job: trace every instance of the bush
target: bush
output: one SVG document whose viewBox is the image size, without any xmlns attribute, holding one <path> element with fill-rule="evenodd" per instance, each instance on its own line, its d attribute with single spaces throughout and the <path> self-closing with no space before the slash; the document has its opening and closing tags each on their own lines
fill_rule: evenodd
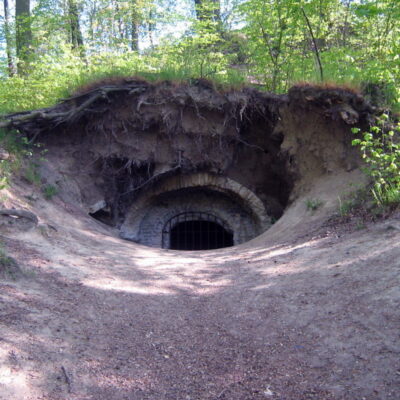
<svg viewBox="0 0 400 400">
<path fill-rule="evenodd" d="M 382 114 L 377 120 L 377 124 L 371 127 L 369 132 L 362 132 L 362 138 L 353 139 L 352 144 L 359 147 L 362 152 L 362 156 L 368 166 L 364 170 L 372 179 L 372 187 L 371 191 L 374 200 L 377 205 L 383 207 L 397 207 L 400 203 L 400 146 L 399 142 L 400 122 L 390 121 L 388 114 Z M 360 134 L 360 128 L 352 128 L 353 134 Z"/>
<path fill-rule="evenodd" d="M 45 199 L 50 200 L 58 193 L 58 190 L 56 186 L 49 184 L 48 184 L 44 186 L 43 185 L 42 190 L 43 194 L 45 198 Z"/>
<path fill-rule="evenodd" d="M 314 212 L 315 211 L 324 203 L 321 200 L 317 199 L 307 199 L 305 205 L 306 203 L 307 210 Z"/>
</svg>

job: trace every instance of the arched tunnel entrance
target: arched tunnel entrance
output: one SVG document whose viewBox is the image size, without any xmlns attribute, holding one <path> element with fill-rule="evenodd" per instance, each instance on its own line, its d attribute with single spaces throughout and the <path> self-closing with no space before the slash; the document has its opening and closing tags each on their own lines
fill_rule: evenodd
<svg viewBox="0 0 400 400">
<path fill-rule="evenodd" d="M 162 234 L 162 247 L 177 250 L 207 250 L 233 246 L 233 234 L 225 222 L 214 215 L 208 213 L 196 212 L 186 212 L 178 215 L 169 220 L 164 226 Z"/>
<path fill-rule="evenodd" d="M 314 181 L 338 169 L 350 172 L 361 164 L 358 149 L 351 147 L 351 126 L 367 124 L 375 110 L 357 93 L 339 88 L 330 89 L 304 85 L 291 88 L 286 95 L 269 94 L 249 88 L 226 90 L 200 80 L 189 83 L 161 82 L 155 84 L 138 79 L 122 79 L 98 82 L 59 104 L 39 112 L 9 116 L 9 126 L 17 129 L 33 142 L 40 137 L 41 142 L 49 152 L 40 174 L 44 182 L 58 186 L 64 199 L 82 205 L 89 215 L 116 229 L 122 238 L 153 247 L 162 247 L 163 230 L 166 222 L 181 213 L 196 212 L 207 213 L 229 222 L 231 232 L 221 224 L 199 219 L 179 225 L 169 233 L 171 243 L 188 240 L 187 232 L 206 232 L 215 229 L 222 237 L 211 244 L 193 244 L 189 247 L 226 245 L 222 229 L 232 234 L 234 245 L 244 243 L 265 231 L 282 216 L 287 206 L 301 194 L 309 190 Z M 178 248 L 186 245 L 172 244 Z"/>
<path fill-rule="evenodd" d="M 262 202 L 253 192 L 229 178 L 204 173 L 199 174 L 171 176 L 153 186 L 150 190 L 144 191 L 131 206 L 121 227 L 121 237 L 152 247 L 161 247 L 166 249 L 185 250 L 201 250 L 214 249 L 231 246 L 243 243 L 255 237 L 271 225 L 271 219 Z"/>
</svg>

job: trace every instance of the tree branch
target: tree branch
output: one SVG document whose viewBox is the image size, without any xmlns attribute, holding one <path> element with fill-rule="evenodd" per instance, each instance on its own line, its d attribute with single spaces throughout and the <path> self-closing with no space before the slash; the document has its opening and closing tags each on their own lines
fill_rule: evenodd
<svg viewBox="0 0 400 400">
<path fill-rule="evenodd" d="M 304 16 L 310 33 L 314 46 L 314 50 L 317 60 L 319 66 L 320 76 L 321 81 L 324 81 L 323 70 L 322 63 L 321 63 L 319 51 L 316 40 L 314 36 L 312 28 L 309 20 L 307 16 L 303 7 L 302 6 L 301 10 Z"/>
</svg>

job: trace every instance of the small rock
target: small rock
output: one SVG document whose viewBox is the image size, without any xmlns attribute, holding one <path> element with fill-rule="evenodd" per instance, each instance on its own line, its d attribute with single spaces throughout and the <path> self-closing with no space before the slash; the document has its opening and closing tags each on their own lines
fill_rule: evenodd
<svg viewBox="0 0 400 400">
<path fill-rule="evenodd" d="M 8 160 L 10 157 L 10 153 L 5 150 L 6 149 L 0 148 L 0 160 Z"/>
<path fill-rule="evenodd" d="M 89 213 L 92 214 L 93 214 L 102 209 L 106 207 L 107 205 L 107 204 L 105 200 L 101 200 L 97 202 L 89 207 Z"/>
<path fill-rule="evenodd" d="M 264 391 L 264 395 L 267 397 L 270 397 L 274 395 L 274 394 L 270 389 L 268 386 Z"/>
</svg>

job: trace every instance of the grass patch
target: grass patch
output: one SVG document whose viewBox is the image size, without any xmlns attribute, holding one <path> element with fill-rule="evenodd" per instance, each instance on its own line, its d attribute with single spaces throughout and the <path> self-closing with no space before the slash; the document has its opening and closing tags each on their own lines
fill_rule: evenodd
<svg viewBox="0 0 400 400">
<path fill-rule="evenodd" d="M 396 209 L 400 204 L 400 187 L 389 184 L 383 187 L 378 186 L 371 189 L 371 192 L 377 205 L 383 208 Z"/>
<path fill-rule="evenodd" d="M 364 186 L 338 197 L 338 215 L 342 221 L 349 220 L 355 217 L 363 220 L 362 225 L 366 221 L 372 221 L 389 216 L 394 211 L 400 207 L 400 195 L 399 191 L 396 187 L 392 187 L 388 192 L 387 187 L 378 189 L 372 184 Z"/>
<path fill-rule="evenodd" d="M 58 189 L 56 186 L 49 184 L 42 186 L 42 193 L 46 200 L 50 200 L 58 193 Z"/>
<path fill-rule="evenodd" d="M 94 55 L 85 61 L 73 54 L 66 52 L 57 56 L 45 55 L 33 66 L 28 77 L 16 76 L 0 80 L 0 114 L 5 114 L 53 106 L 61 100 L 70 96 L 80 88 L 85 86 L 92 82 L 115 77 L 141 77 L 151 82 L 156 82 L 166 80 L 177 82 L 189 82 L 193 79 L 204 78 L 227 87 L 242 87 L 246 80 L 245 76 L 242 72 L 230 67 L 228 62 L 222 62 L 216 66 L 209 63 L 204 66 L 205 70 L 200 71 L 198 60 L 200 56 L 186 57 L 182 56 L 182 60 L 173 62 L 169 58 L 173 52 L 173 47 L 167 47 L 171 50 L 171 54 L 166 54 L 161 51 L 146 55 L 139 55 L 135 52 L 128 52 L 121 54 L 105 53 Z"/>
<path fill-rule="evenodd" d="M 21 164 L 21 161 L 19 155 L 20 151 L 17 138 L 16 133 L 12 131 L 7 131 L 3 129 L 0 129 L 0 148 L 4 149 L 9 155 L 7 159 L 0 160 L 0 190 L 1 190 L 7 187 L 12 174 L 18 170 Z"/>
<path fill-rule="evenodd" d="M 339 206 L 338 207 L 339 215 L 342 217 L 346 217 L 350 215 L 352 211 L 356 208 L 356 204 L 354 200 L 352 199 L 346 199 L 339 196 L 338 199 Z"/>
<path fill-rule="evenodd" d="M 15 174 L 20 173 L 25 180 L 31 184 L 39 187 L 41 180 L 41 178 L 37 170 L 39 164 L 33 162 L 34 148 L 39 148 L 41 144 L 30 144 L 26 138 L 13 130 L 0 129 L 0 148 L 4 149 L 9 155 L 7 159 L 0 160 L 0 190 L 6 188 L 8 185 L 12 175 Z M 46 151 L 42 150 L 42 154 Z"/>
<path fill-rule="evenodd" d="M 305 203 L 307 210 L 314 212 L 323 205 L 323 201 L 322 201 L 318 199 L 307 199 Z"/>
</svg>

